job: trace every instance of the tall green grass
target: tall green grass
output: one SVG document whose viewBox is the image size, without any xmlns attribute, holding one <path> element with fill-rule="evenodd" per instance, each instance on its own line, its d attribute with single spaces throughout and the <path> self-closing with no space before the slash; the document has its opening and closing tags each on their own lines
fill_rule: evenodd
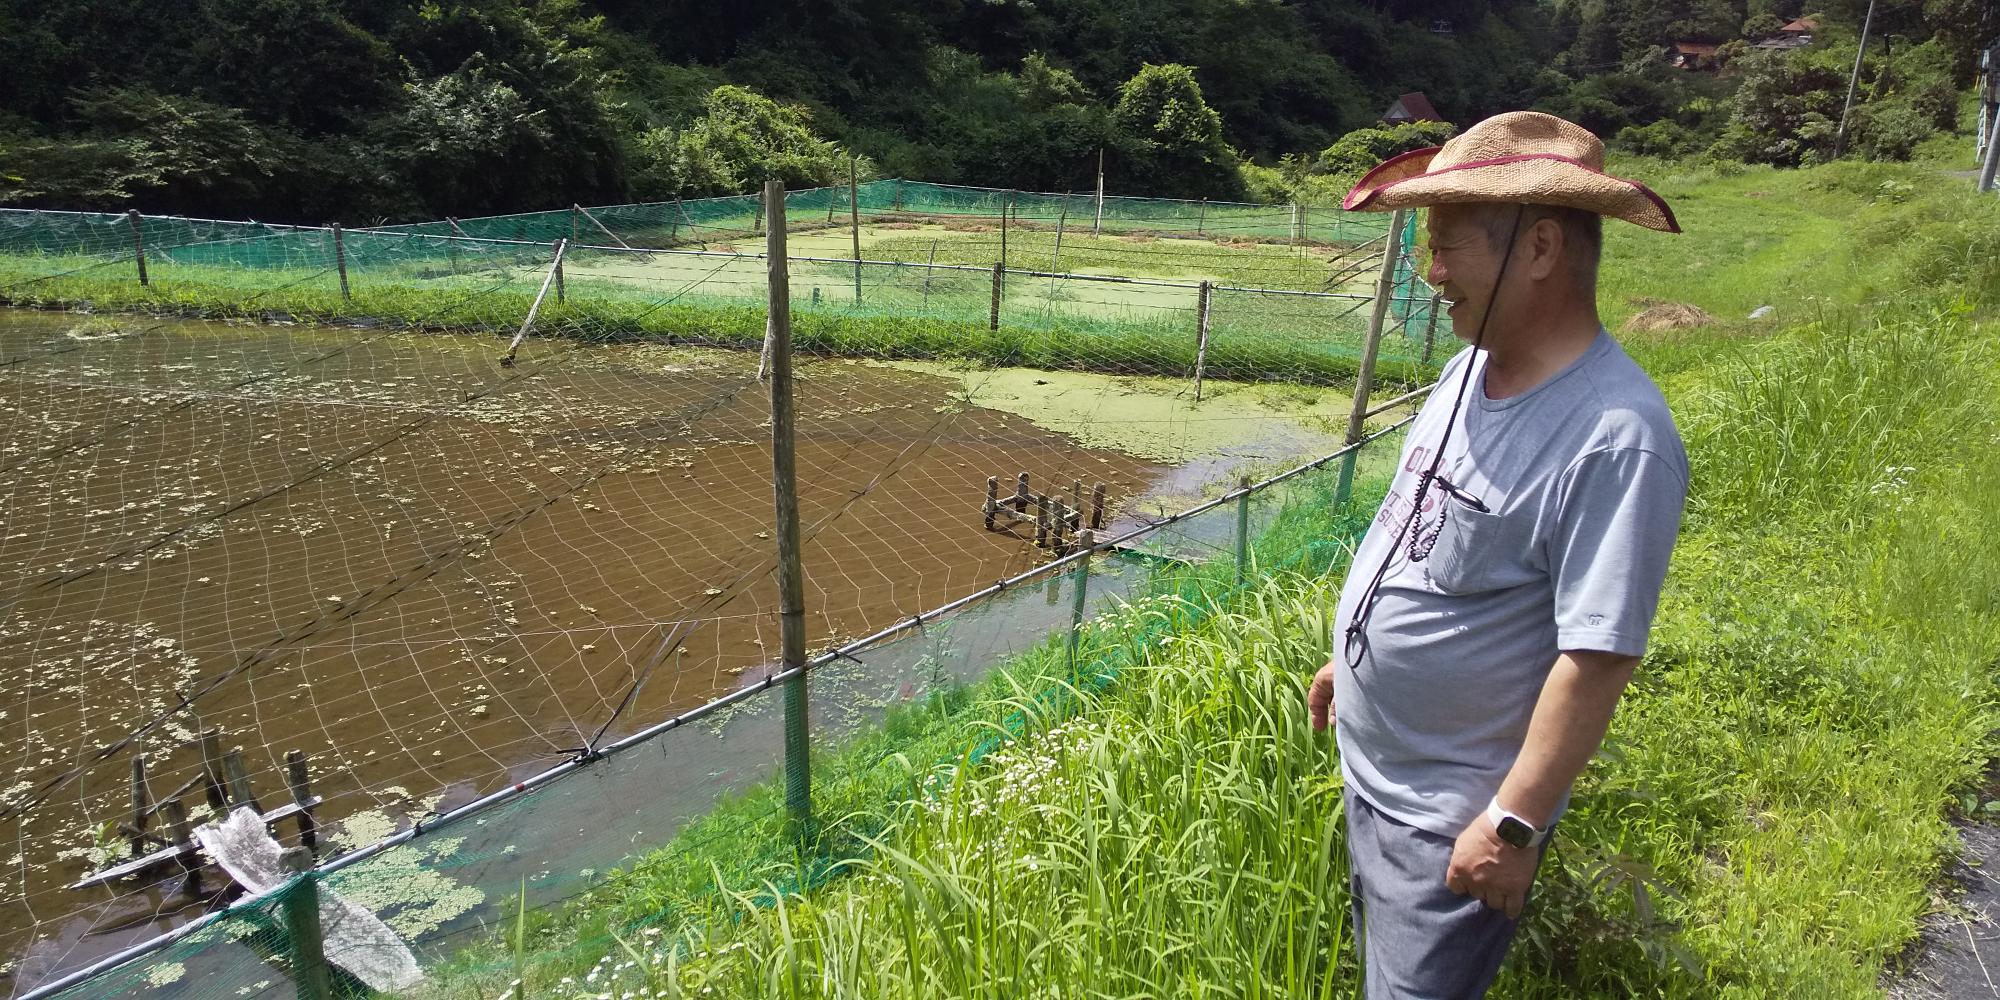
<svg viewBox="0 0 2000 1000">
<path fill-rule="evenodd" d="M 1854 281 L 1817 312 L 1764 339 L 1737 325 L 1629 345 L 1662 375 L 1694 462 L 1690 508 L 1647 661 L 1575 798 L 1496 996 L 1872 996 L 1913 937 L 1951 833 L 1952 812 L 1994 751 L 2000 611 L 2000 328 L 1981 310 L 1995 291 L 1989 267 L 1972 252 L 1990 210 L 1947 190 L 1913 192 L 1914 209 L 1934 220 L 1878 245 L 1898 217 L 1860 206 L 1841 169 L 1769 177 L 1769 184 L 1813 185 L 1821 209 L 1845 202 L 1867 237 L 1797 248 L 1817 266 Z M 949 767 L 943 794 L 886 812 L 871 855 L 848 866 L 854 876 L 796 896 L 750 881 L 721 881 L 736 913 L 610 956 L 555 996 L 645 989 L 653 994 L 860 997 L 1337 996 L 1354 989 L 1342 877 L 1337 781 L 1328 741 L 1304 728 L 1303 685 L 1324 657 L 1337 574 L 1262 577 L 1246 594 L 1178 594 L 1130 613 L 1173 617 L 1173 633 L 1157 640 L 1074 720 L 1025 733 L 982 764 Z M 1943 290 L 1916 285 L 1935 266 L 1952 280 Z"/>
</svg>

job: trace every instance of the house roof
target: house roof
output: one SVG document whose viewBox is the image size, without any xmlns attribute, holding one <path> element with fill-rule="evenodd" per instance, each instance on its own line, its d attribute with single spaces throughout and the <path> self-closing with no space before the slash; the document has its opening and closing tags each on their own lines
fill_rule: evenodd
<svg viewBox="0 0 2000 1000">
<path fill-rule="evenodd" d="M 1688 42 L 1674 42 L 1671 47 L 1675 53 L 1699 56 L 1713 56 L 1718 52 L 1719 46 L 1715 44 Z"/>
<path fill-rule="evenodd" d="M 1385 121 L 1392 122 L 1433 121 L 1442 122 L 1445 121 L 1436 111 L 1425 95 L 1420 92 L 1410 92 L 1402 95 L 1393 102 L 1382 116 Z"/>
<path fill-rule="evenodd" d="M 1810 33 L 1816 30 L 1816 19 L 1806 18 L 1800 18 L 1792 21 L 1783 26 L 1779 31 L 1786 32 Z"/>
</svg>

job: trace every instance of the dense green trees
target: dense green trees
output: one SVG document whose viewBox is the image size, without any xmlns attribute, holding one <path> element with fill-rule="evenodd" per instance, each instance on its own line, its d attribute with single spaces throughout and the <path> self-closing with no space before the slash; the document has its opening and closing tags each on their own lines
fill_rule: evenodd
<svg viewBox="0 0 2000 1000">
<path fill-rule="evenodd" d="M 1372 125 L 1396 94 L 1418 89 L 1460 124 L 1506 108 L 1542 106 L 1651 151 L 1705 150 L 1731 123 L 1718 152 L 1795 163 L 1825 146 L 1824 69 L 1866 0 L 1824 0 L 1829 43 L 1797 56 L 1747 58 L 1721 78 L 1664 69 L 1659 54 L 1670 39 L 1741 43 L 1805 11 L 1804 0 L 744 0 L 213 0 L 191 5 L 124 0 L 0 1 L 0 202 L 66 208 L 124 208 L 311 222 L 462 215 L 748 188 L 771 173 L 801 185 L 842 177 L 850 154 L 884 174 L 1049 190 L 1089 190 L 1101 150 L 1114 193 L 1226 196 L 1286 197 L 1333 183 L 1320 154 L 1346 133 Z M 1877 33 L 1895 53 L 1872 56 L 1853 149 L 1871 155 L 1901 155 L 1948 114 L 1947 92 L 1969 79 L 1972 48 L 2000 28 L 1991 0 L 1878 0 Z"/>
</svg>

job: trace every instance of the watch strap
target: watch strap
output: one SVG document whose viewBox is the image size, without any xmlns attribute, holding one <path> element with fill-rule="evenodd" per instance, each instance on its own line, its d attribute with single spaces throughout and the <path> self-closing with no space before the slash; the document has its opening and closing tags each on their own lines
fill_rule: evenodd
<svg viewBox="0 0 2000 1000">
<path fill-rule="evenodd" d="M 1504 820 L 1511 819 L 1532 831 L 1531 836 L 1525 847 L 1534 847 L 1540 845 L 1547 836 L 1548 830 L 1536 826 L 1523 818 L 1501 807 L 1496 796 L 1490 800 L 1486 812 L 1487 818 L 1497 831 Z"/>
</svg>

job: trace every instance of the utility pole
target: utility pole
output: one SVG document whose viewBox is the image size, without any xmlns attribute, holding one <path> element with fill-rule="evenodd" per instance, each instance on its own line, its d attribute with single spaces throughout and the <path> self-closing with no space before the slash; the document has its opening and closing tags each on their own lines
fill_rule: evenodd
<svg viewBox="0 0 2000 1000">
<path fill-rule="evenodd" d="M 1858 77 L 1868 44 L 1875 4 L 1875 0 L 1870 0 L 1865 16 L 1861 35 L 1840 122 L 1837 131 L 1832 157 L 1837 160 L 1843 155 L 1850 113 L 1854 100 L 1858 83 Z"/>
</svg>

